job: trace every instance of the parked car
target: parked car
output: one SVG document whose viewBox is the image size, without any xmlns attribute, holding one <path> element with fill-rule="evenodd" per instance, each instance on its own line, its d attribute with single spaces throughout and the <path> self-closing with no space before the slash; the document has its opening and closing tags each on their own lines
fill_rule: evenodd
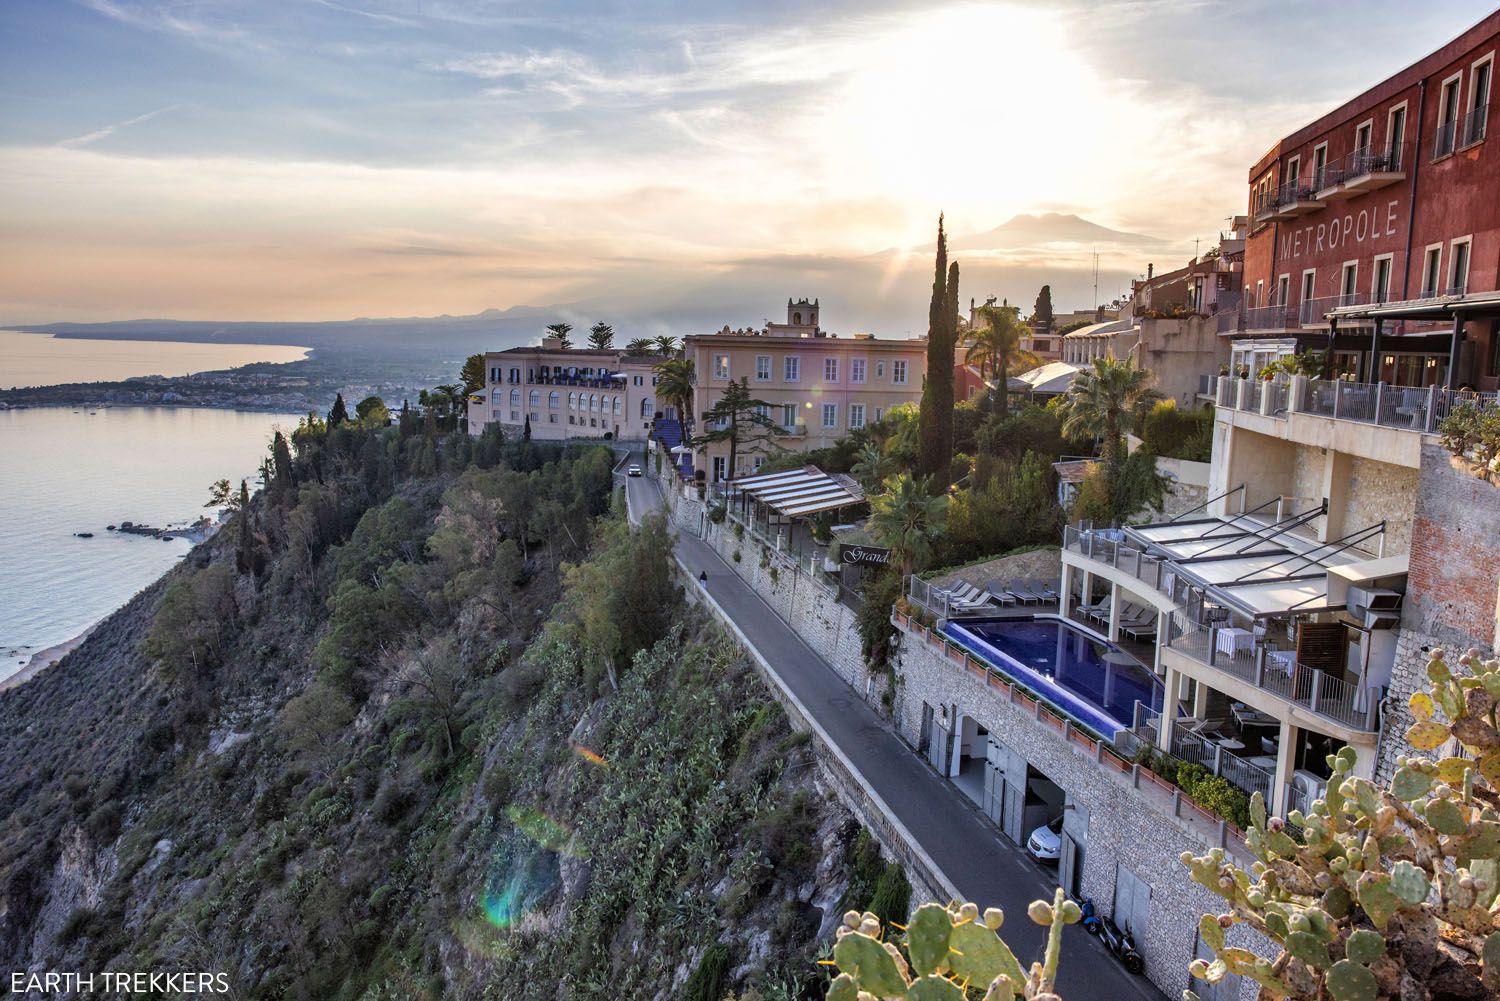
<svg viewBox="0 0 1500 1001">
<path fill-rule="evenodd" d="M 1060 833 L 1064 817 L 1060 814 L 1047 824 L 1037 828 L 1031 833 L 1027 841 L 1027 850 L 1036 859 L 1046 861 L 1055 861 L 1060 858 L 1061 850 Z"/>
<path fill-rule="evenodd" d="M 627 470 L 627 475 L 631 477 L 638 477 L 642 476 L 642 468 L 637 464 L 631 464 Z"/>
</svg>

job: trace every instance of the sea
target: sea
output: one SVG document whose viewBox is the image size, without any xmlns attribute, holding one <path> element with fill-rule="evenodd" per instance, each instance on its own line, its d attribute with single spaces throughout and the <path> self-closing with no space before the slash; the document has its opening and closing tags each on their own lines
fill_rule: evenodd
<svg viewBox="0 0 1500 1001">
<path fill-rule="evenodd" d="M 0 411 L 0 681 L 25 666 L 34 652 L 72 639 L 115 610 L 182 558 L 192 543 L 110 532 L 106 527 L 127 521 L 159 527 L 186 524 L 216 512 L 205 508 L 214 480 L 249 478 L 252 491 L 273 430 L 294 428 L 299 415 L 193 408 L 125 407 L 90 408 L 51 407 Z M 287 349 L 276 346 L 58 340 L 27 334 L 19 366 L 14 367 L 13 340 L 0 333 L 0 385 L 21 384 L 11 373 L 24 370 L 33 385 L 120 378 L 121 368 L 100 369 L 78 346 L 99 346 L 116 358 L 129 358 L 137 373 L 180 373 L 218 369 L 261 360 L 288 360 Z M 303 357 L 305 349 L 295 348 L 290 358 Z"/>
<path fill-rule="evenodd" d="M 237 367 L 257 362 L 292 362 L 306 357 L 309 349 L 295 346 L 58 338 L 45 334 L 0 330 L 0 389 L 120 380 L 149 375 L 174 376 Z"/>
</svg>

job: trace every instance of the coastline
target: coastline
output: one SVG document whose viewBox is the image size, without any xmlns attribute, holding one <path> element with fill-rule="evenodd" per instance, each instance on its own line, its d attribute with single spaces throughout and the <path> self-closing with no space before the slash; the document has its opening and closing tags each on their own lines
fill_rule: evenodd
<svg viewBox="0 0 1500 1001">
<path fill-rule="evenodd" d="M 82 644 L 101 623 L 95 622 L 81 633 L 70 639 L 39 651 L 31 656 L 27 664 L 16 672 L 0 680 L 0 693 L 19 686 L 53 665 Z"/>
</svg>

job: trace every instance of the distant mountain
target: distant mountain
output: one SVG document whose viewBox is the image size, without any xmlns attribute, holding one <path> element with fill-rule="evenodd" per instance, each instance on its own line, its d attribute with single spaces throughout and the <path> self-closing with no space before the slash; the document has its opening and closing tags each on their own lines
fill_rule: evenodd
<svg viewBox="0 0 1500 1001">
<path fill-rule="evenodd" d="M 950 248 L 956 250 L 1011 250 L 1039 248 L 1060 244 L 1142 247 L 1156 246 L 1162 242 L 1158 238 L 1111 229 L 1072 214 L 1046 213 L 1017 215 L 1001 225 L 985 232 L 950 238 Z"/>
</svg>

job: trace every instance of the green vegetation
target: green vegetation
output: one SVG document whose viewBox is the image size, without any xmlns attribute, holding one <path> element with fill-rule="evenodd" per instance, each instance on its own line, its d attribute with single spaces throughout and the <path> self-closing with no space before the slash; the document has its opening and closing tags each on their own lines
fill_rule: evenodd
<svg viewBox="0 0 1500 1001">
<path fill-rule="evenodd" d="M 1174 399 L 1157 401 L 1140 421 L 1140 436 L 1148 448 L 1157 456 L 1207 463 L 1211 456 L 1214 418 L 1212 408 L 1207 407 L 1190 411 L 1179 410 Z"/>
<path fill-rule="evenodd" d="M 607 350 L 612 347 L 614 332 L 611 324 L 600 321 L 592 325 L 588 337 L 588 341 L 591 348 L 599 350 Z"/>
<path fill-rule="evenodd" d="M 703 414 L 705 431 L 693 441 L 695 446 L 724 442 L 728 443 L 727 469 L 731 478 L 735 475 L 737 456 L 741 454 L 773 454 L 780 449 L 775 440 L 783 433 L 779 425 L 769 417 L 770 404 L 751 395 L 746 378 L 735 381 L 731 380 L 710 410 Z M 666 367 L 679 363 L 665 362 Z"/>
<path fill-rule="evenodd" d="M 929 309 L 929 319 L 926 375 L 919 414 L 920 428 L 920 450 L 915 473 L 921 477 L 926 489 L 935 495 L 943 493 L 951 481 L 950 464 L 953 451 L 953 419 L 954 393 L 953 372 L 957 342 L 958 264 L 948 262 L 946 237 L 941 215 L 938 230 L 934 278 Z"/>
<path fill-rule="evenodd" d="M 1035 300 L 1031 322 L 1039 326 L 1050 328 L 1054 318 L 1054 312 L 1050 285 L 1043 284 Z"/>
<path fill-rule="evenodd" d="M 666 406 L 676 408 L 683 422 L 684 430 L 690 420 L 695 381 L 695 367 L 691 359 L 667 356 L 653 367 L 658 376 L 656 395 Z"/>
<path fill-rule="evenodd" d="M 558 322 L 547 325 L 546 329 L 549 335 L 558 339 L 563 349 L 570 349 L 572 345 L 570 334 L 573 329 L 573 325 L 566 322 Z"/>
<path fill-rule="evenodd" d="M 978 365 L 981 375 L 992 374 L 996 388 L 994 396 L 995 410 L 1003 420 L 1009 413 L 1009 379 L 1013 363 L 1025 370 L 1041 364 L 1038 356 L 1021 348 L 1023 340 L 1031 332 L 1021 319 L 1017 307 L 986 304 L 977 310 L 985 325 L 970 333 L 970 343 L 966 355 L 966 363 Z"/>
<path fill-rule="evenodd" d="M 1455 408 L 1439 425 L 1440 440 L 1444 448 L 1469 466 L 1482 480 L 1491 481 L 1500 462 L 1500 405 L 1466 402 Z"/>
<path fill-rule="evenodd" d="M 934 497 L 929 495 L 920 481 L 908 474 L 902 473 L 887 479 L 882 492 L 872 499 L 869 529 L 882 546 L 892 550 L 892 563 L 903 578 L 928 564 L 937 550 L 938 541 L 944 530 L 948 499 L 946 495 Z"/>
<path fill-rule="evenodd" d="M 1100 441 L 1102 461 L 1081 487 L 1071 516 L 1108 524 L 1119 524 L 1146 506 L 1159 508 L 1167 483 L 1155 472 L 1155 455 L 1148 449 L 1139 449 L 1127 458 L 1124 435 L 1137 430 L 1162 396 L 1151 387 L 1153 377 L 1149 371 L 1136 368 L 1133 362 L 1099 358 L 1078 373 L 1063 406 L 1063 433 L 1069 437 L 1089 435 Z"/>
</svg>

